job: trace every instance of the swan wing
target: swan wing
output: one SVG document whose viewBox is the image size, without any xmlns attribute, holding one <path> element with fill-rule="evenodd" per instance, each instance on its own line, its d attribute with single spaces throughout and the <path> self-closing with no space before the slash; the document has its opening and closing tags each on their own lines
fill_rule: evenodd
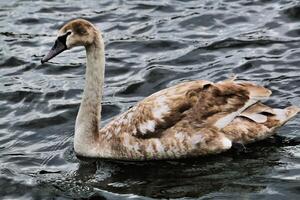
<svg viewBox="0 0 300 200">
<path fill-rule="evenodd" d="M 300 108 L 294 107 L 289 107 L 285 109 L 274 109 L 259 103 L 259 100 L 269 97 L 271 93 L 268 89 L 249 82 L 238 82 L 230 80 L 214 83 L 203 81 L 195 81 L 183 83 L 160 91 L 146 98 L 126 112 L 118 116 L 103 128 L 100 131 L 100 140 L 99 151 L 102 157 L 107 157 L 121 159 L 130 159 L 139 160 L 180 158 L 219 153 L 231 148 L 233 142 L 238 142 L 244 144 L 250 143 L 267 137 L 274 133 L 274 129 L 282 125 L 298 112 Z"/>
<path fill-rule="evenodd" d="M 172 87 L 167 88 L 157 92 L 149 96 L 127 111 L 116 117 L 112 120 L 104 127 L 99 131 L 108 135 L 118 135 L 124 133 L 131 135 L 135 137 L 150 137 L 154 134 L 158 132 L 158 130 L 164 130 L 176 123 L 183 117 L 184 112 L 190 109 L 193 105 L 197 99 L 192 96 L 202 89 L 207 85 L 213 84 L 207 81 L 203 81 L 193 81 L 181 83 Z"/>
<path fill-rule="evenodd" d="M 168 129 L 174 126 L 184 119 L 189 118 L 189 121 L 200 126 L 213 126 L 220 130 L 225 127 L 245 110 L 250 106 L 256 103 L 261 99 L 269 96 L 271 92 L 263 87 L 247 82 L 237 82 L 230 80 L 214 83 L 206 81 L 194 81 L 182 83 L 160 91 L 146 98 L 126 112 L 118 116 L 103 128 L 99 131 L 103 131 L 108 135 L 112 134 L 117 135 L 125 133 L 138 138 L 144 139 L 154 137 L 158 137 Z"/>
</svg>

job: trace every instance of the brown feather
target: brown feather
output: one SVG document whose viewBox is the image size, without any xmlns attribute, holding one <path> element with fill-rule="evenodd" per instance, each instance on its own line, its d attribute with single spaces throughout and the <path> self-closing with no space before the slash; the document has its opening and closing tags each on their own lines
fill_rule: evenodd
<svg viewBox="0 0 300 200">
<path fill-rule="evenodd" d="M 206 81 L 193 81 L 180 84 L 160 91 L 148 97 L 123 114 L 117 117 L 100 130 L 100 137 L 99 141 L 100 147 L 103 142 L 109 149 L 109 154 L 103 154 L 102 157 L 111 157 L 119 159 L 134 159 L 139 160 L 180 158 L 203 155 L 222 152 L 230 148 L 232 142 L 240 142 L 245 144 L 266 138 L 274 133 L 275 128 L 280 126 L 289 119 L 296 114 L 299 110 L 295 109 L 285 110 L 287 114 L 284 122 L 279 120 L 278 117 L 273 109 L 260 103 L 256 103 L 259 99 L 268 97 L 272 92 L 262 87 L 246 82 L 235 82 L 230 80 L 214 84 Z M 233 117 L 224 128 L 216 128 L 215 124 L 218 120 L 232 115 Z M 254 115 L 268 119 L 263 123 L 259 123 L 255 121 Z M 255 100 L 249 104 L 250 99 Z"/>
</svg>

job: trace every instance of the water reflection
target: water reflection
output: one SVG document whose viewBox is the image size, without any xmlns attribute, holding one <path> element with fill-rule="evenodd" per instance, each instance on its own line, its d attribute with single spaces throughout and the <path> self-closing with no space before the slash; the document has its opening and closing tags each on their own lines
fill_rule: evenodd
<svg viewBox="0 0 300 200">
<path fill-rule="evenodd" d="M 90 199 L 98 197 L 105 198 L 122 198 L 132 194 L 155 198 L 178 198 L 183 196 L 188 197 L 209 197 L 210 194 L 227 196 L 222 192 L 245 194 L 250 197 L 256 193 L 268 189 L 268 183 L 275 181 L 268 175 L 274 168 L 286 165 L 281 160 L 284 152 L 280 151 L 279 146 L 298 146 L 300 142 L 297 138 L 293 140 L 277 136 L 253 145 L 247 146 L 246 151 L 242 152 L 235 150 L 216 156 L 209 156 L 201 158 L 195 158 L 180 160 L 145 162 L 127 162 L 107 160 L 100 160 L 86 159 L 77 165 L 77 169 L 72 172 L 68 171 L 64 172 L 40 172 L 39 178 L 42 185 L 50 188 L 49 189 L 72 198 L 79 197 Z M 52 173 L 58 173 L 54 178 Z"/>
</svg>

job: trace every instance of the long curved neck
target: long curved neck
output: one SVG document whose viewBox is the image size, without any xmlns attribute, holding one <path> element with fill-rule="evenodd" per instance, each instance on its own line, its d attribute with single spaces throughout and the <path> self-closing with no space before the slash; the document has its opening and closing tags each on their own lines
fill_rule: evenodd
<svg viewBox="0 0 300 200">
<path fill-rule="evenodd" d="M 74 145 L 75 151 L 78 153 L 83 154 L 88 152 L 86 148 L 91 148 L 90 144 L 91 145 L 97 140 L 101 117 L 101 103 L 103 88 L 104 77 L 105 63 L 104 46 L 103 42 L 100 33 L 97 38 L 92 45 L 86 46 L 87 64 L 85 78 L 85 85 L 82 100 L 76 120 L 75 128 Z"/>
</svg>

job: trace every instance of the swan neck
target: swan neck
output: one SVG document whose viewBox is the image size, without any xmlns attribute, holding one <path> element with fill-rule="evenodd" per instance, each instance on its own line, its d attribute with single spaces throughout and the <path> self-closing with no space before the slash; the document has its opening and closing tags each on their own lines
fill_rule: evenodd
<svg viewBox="0 0 300 200">
<path fill-rule="evenodd" d="M 80 106 L 78 114 L 76 119 L 74 143 L 75 151 L 81 154 L 87 153 L 86 149 L 95 142 L 98 136 L 99 132 L 101 116 L 101 102 L 103 90 L 104 74 L 105 67 L 104 46 L 101 36 L 99 35 L 100 39 L 96 40 L 93 44 L 85 47 L 86 49 L 87 64 L 85 78 L 85 83 L 82 100 Z"/>
<path fill-rule="evenodd" d="M 94 123 L 95 125 L 95 130 L 98 131 L 100 126 L 99 125 L 101 118 L 101 102 L 102 98 L 103 90 L 105 63 L 104 50 L 103 46 L 94 44 L 96 45 L 91 45 L 86 48 L 87 60 L 87 64 L 85 78 L 85 84 L 81 106 L 85 108 L 84 113 L 93 113 L 95 118 L 97 118 Z"/>
</svg>

